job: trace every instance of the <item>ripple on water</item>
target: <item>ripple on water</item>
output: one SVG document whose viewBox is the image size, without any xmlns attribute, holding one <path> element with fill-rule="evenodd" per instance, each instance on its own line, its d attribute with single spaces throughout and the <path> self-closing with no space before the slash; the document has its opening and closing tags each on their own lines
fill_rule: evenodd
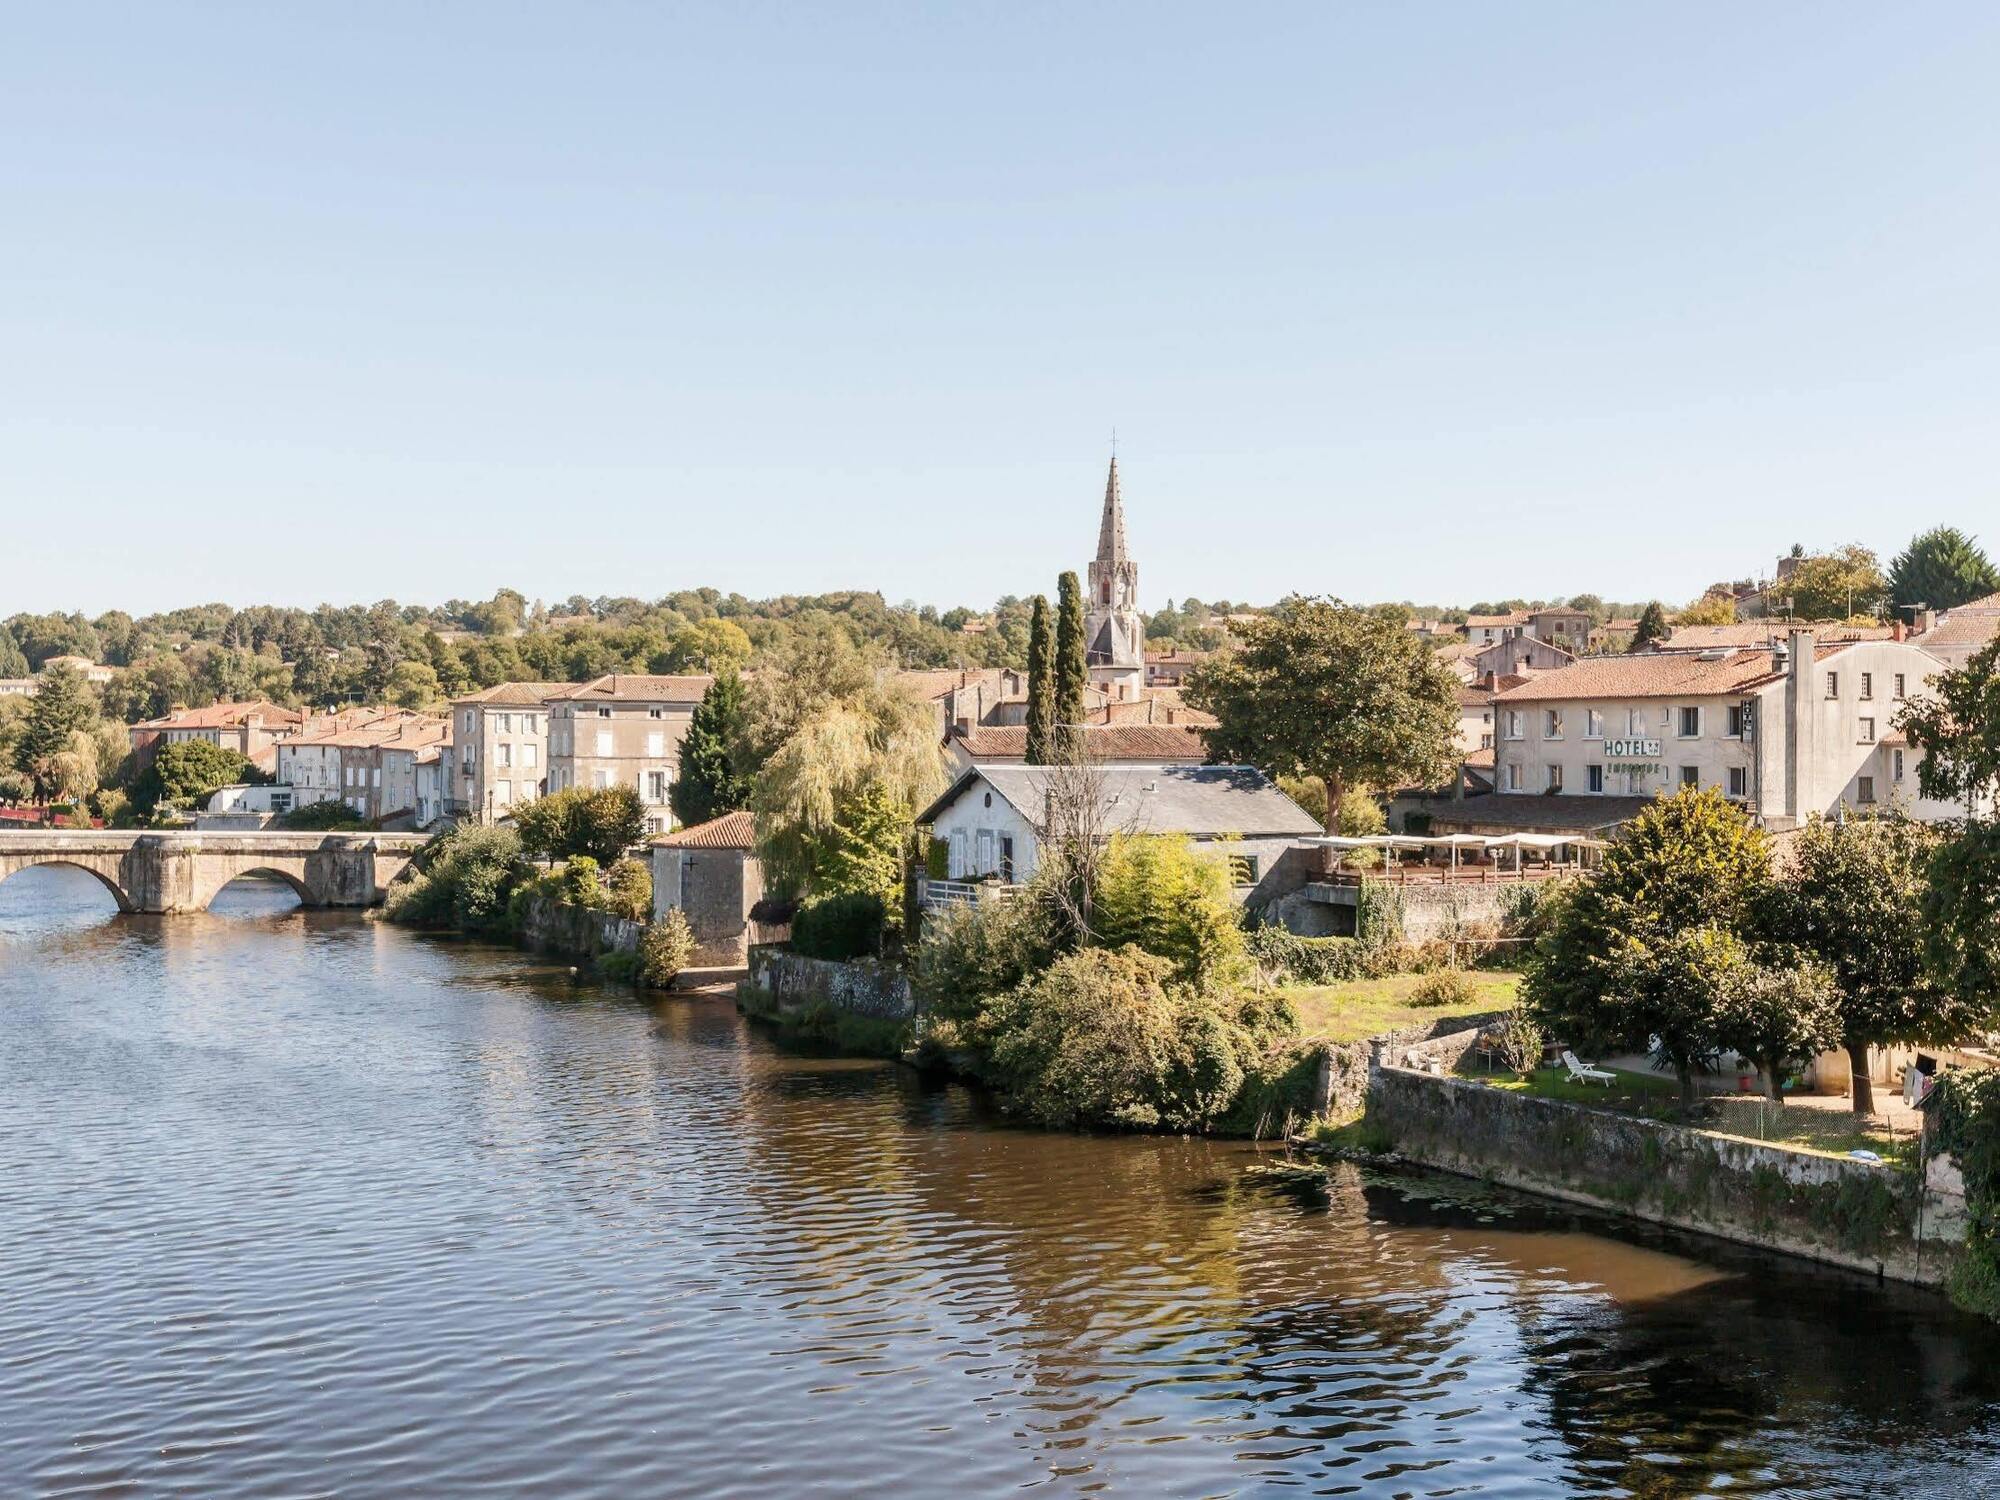
<svg viewBox="0 0 2000 1500">
<path fill-rule="evenodd" d="M 508 951 L 423 940 L 358 918 L 282 912 L 268 894 L 229 892 L 213 918 L 110 920 L 60 874 L 36 871 L 0 889 L 0 1495 L 588 1496 L 903 1493 L 1514 1495 L 1979 1491 L 2000 1464 L 1993 1336 L 1919 1299 L 1731 1254 L 1598 1234 L 1566 1212 L 1349 1173 L 1304 1196 L 1245 1175 L 1252 1152 L 1223 1143 L 1053 1136 L 998 1127 L 975 1098 L 884 1066 L 785 1053 L 716 1001 L 635 1002 Z"/>
</svg>

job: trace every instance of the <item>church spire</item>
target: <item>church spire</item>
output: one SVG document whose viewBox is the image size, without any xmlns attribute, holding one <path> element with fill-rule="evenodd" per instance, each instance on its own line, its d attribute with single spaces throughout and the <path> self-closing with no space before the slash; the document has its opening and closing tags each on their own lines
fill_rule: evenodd
<svg viewBox="0 0 2000 1500">
<path fill-rule="evenodd" d="M 1124 520 L 1115 452 L 1110 461 L 1096 558 L 1100 562 L 1122 562 L 1127 558 Z"/>
</svg>

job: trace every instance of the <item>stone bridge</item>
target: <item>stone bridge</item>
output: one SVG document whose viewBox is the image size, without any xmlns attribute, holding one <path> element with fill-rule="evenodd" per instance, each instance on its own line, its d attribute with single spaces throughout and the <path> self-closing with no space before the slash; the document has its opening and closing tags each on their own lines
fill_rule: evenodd
<svg viewBox="0 0 2000 1500">
<path fill-rule="evenodd" d="M 26 867 L 63 864 L 89 872 L 112 893 L 122 912 L 181 913 L 204 911 L 218 892 L 236 878 L 249 875 L 272 876 L 290 885 L 306 907 L 365 907 L 377 904 L 428 838 L 413 834 L 277 832 L 173 832 L 51 829 L 44 831 L 0 831 L 0 882 Z"/>
</svg>

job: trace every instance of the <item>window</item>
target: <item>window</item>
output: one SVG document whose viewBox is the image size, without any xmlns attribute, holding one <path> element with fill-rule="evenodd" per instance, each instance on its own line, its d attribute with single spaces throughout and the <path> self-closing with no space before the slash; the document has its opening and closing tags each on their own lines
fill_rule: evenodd
<svg viewBox="0 0 2000 1500">
<path fill-rule="evenodd" d="M 512 748 L 511 744 L 503 742 L 496 746 L 496 768 L 508 768 L 512 766 Z"/>
<path fill-rule="evenodd" d="M 1595 709 L 1586 709 L 1584 738 L 1591 739 L 1600 739 L 1604 737 L 1605 723 L 1603 712 Z"/>
<path fill-rule="evenodd" d="M 662 732 L 654 731 L 648 733 L 646 741 L 646 755 L 651 758 L 661 758 L 664 754 L 664 737 Z"/>
<path fill-rule="evenodd" d="M 1586 766 L 1586 788 L 1589 793 L 1600 794 L 1604 792 L 1604 767 L 1600 764 L 1591 764 Z"/>
<path fill-rule="evenodd" d="M 1905 755 L 1904 751 L 1896 748 L 1893 752 L 1892 780 L 1897 783 L 1901 783 L 1904 779 Z"/>
<path fill-rule="evenodd" d="M 1520 710 L 1507 710 L 1505 717 L 1505 737 L 1511 740 L 1518 740 L 1524 737 L 1523 716 Z"/>
<path fill-rule="evenodd" d="M 1748 704 L 1731 704 L 1727 711 L 1727 732 L 1730 737 L 1741 738 L 1747 737 L 1748 728 L 1750 720 L 1749 708 Z"/>
<path fill-rule="evenodd" d="M 1730 767 L 1727 772 L 1727 794 L 1733 798 L 1747 797 L 1747 769 L 1743 767 Z"/>
<path fill-rule="evenodd" d="M 608 706 L 602 706 L 597 709 L 597 716 L 601 718 L 608 718 L 612 717 L 612 709 Z"/>
<path fill-rule="evenodd" d="M 1857 782 L 1857 801 L 1863 805 L 1870 805 L 1876 802 L 1874 778 L 1870 776 L 1860 776 Z"/>
<path fill-rule="evenodd" d="M 611 784 L 611 774 L 608 770 L 599 768 L 593 772 L 593 785 L 595 789 L 607 789 Z"/>
<path fill-rule="evenodd" d="M 374 787 L 378 788 L 382 785 L 381 778 L 382 774 L 379 766 L 372 769 L 371 776 L 371 782 Z"/>
<path fill-rule="evenodd" d="M 664 718 L 664 708 L 656 706 L 649 708 L 648 712 L 650 718 L 657 720 Z"/>
<path fill-rule="evenodd" d="M 653 771 L 646 774 L 646 800 L 655 804 L 664 803 L 667 799 L 668 777 L 664 771 Z"/>
<path fill-rule="evenodd" d="M 1861 743 L 1873 743 L 1876 739 L 1876 720 L 1872 717 L 1861 717 L 1859 721 L 1859 738 Z"/>
<path fill-rule="evenodd" d="M 1899 701 L 1904 699 L 1906 679 L 1904 673 L 1895 673 L 1892 680 L 1893 692 L 1893 698 Z"/>
<path fill-rule="evenodd" d="M 512 715 L 506 713 L 496 714 L 496 733 L 512 733 Z"/>
<path fill-rule="evenodd" d="M 1558 764 L 1551 764 L 1546 767 L 1546 792 L 1550 794 L 1560 794 L 1563 786 L 1562 766 Z"/>
<path fill-rule="evenodd" d="M 1700 784 L 1699 767 L 1683 765 L 1680 769 L 1680 784 L 1684 787 L 1698 788 Z"/>
<path fill-rule="evenodd" d="M 595 734 L 595 754 L 600 757 L 610 757 L 613 753 L 613 735 L 611 731 L 599 729 Z"/>
<path fill-rule="evenodd" d="M 505 807 L 511 803 L 512 784 L 504 780 L 494 782 L 492 789 L 493 802 L 496 807 Z"/>
<path fill-rule="evenodd" d="M 1544 729 L 1544 738 L 1561 739 L 1564 733 L 1564 724 L 1562 712 L 1556 709 L 1545 710 Z"/>
<path fill-rule="evenodd" d="M 1260 878 L 1260 857 L 1255 855 L 1231 854 L 1228 858 L 1232 884 L 1239 886 L 1254 886 Z"/>
<path fill-rule="evenodd" d="M 1701 719 L 1702 711 L 1699 706 L 1683 706 L 1678 709 L 1679 725 L 1679 736 L 1685 738 L 1698 737 L 1701 733 Z"/>
<path fill-rule="evenodd" d="M 1645 710 L 1636 707 L 1627 709 L 1627 733 L 1631 736 L 1642 736 L 1646 727 Z"/>
<path fill-rule="evenodd" d="M 1520 767 L 1518 763 L 1509 763 L 1507 767 L 1507 783 L 1509 791 L 1519 791 L 1521 787 Z"/>
<path fill-rule="evenodd" d="M 1826 674 L 1826 697 L 1831 700 L 1839 697 L 1839 674 L 1835 671 L 1831 671 Z"/>
<path fill-rule="evenodd" d="M 475 731 L 475 715 L 470 709 L 463 714 L 464 731 L 467 736 L 473 735 Z"/>
<path fill-rule="evenodd" d="M 522 744 L 522 766 L 533 769 L 538 763 L 538 746 L 531 742 Z"/>
<path fill-rule="evenodd" d="M 1859 676 L 1859 697 L 1863 700 L 1868 700 L 1872 698 L 1872 672 L 1861 672 Z"/>
</svg>

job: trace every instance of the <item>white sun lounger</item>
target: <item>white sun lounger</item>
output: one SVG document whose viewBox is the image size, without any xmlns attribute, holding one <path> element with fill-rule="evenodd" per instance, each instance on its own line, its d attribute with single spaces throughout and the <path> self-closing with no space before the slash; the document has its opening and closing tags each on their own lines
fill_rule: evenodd
<svg viewBox="0 0 2000 1500">
<path fill-rule="evenodd" d="M 1572 1051 L 1566 1049 L 1560 1054 L 1567 1071 L 1569 1082 L 1597 1082 L 1609 1086 L 1615 1082 L 1615 1074 L 1580 1061 Z"/>
</svg>

